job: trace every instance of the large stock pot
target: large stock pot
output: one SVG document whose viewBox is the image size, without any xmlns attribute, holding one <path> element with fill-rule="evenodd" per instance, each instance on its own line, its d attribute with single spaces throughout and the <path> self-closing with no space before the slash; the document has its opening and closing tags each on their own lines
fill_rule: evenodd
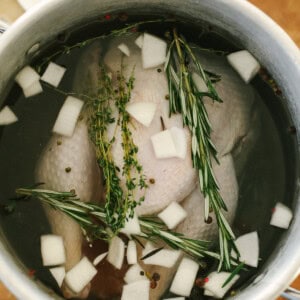
<svg viewBox="0 0 300 300">
<path fill-rule="evenodd" d="M 0 105 L 7 94 L 7 88 L 11 83 L 17 71 L 33 57 L 37 54 L 40 49 L 60 33 L 77 26 L 86 23 L 100 15 L 125 11 L 130 14 L 143 15 L 158 15 L 171 14 L 183 19 L 187 19 L 191 22 L 205 21 L 211 24 L 251 51 L 268 70 L 279 86 L 283 93 L 290 116 L 296 130 L 296 137 L 298 141 L 296 155 L 299 155 L 300 113 L 300 54 L 298 49 L 284 32 L 276 24 L 260 11 L 244 0 L 188 0 L 184 1 L 176 0 L 123 0 L 122 2 L 115 0 L 53 0 L 43 2 L 26 13 L 1 36 L 0 41 Z M 259 300 L 275 299 L 296 276 L 300 266 L 300 210 L 299 177 L 293 183 L 295 192 L 293 203 L 294 219 L 289 229 L 282 237 L 274 249 L 273 253 L 259 271 L 256 277 L 236 294 L 235 299 L 246 300 L 252 299 Z M 2 230 L 0 236 L 0 278 L 19 299 L 37 300 L 48 299 L 59 299 L 49 289 L 42 284 L 28 277 L 26 269 L 9 244 Z"/>
</svg>

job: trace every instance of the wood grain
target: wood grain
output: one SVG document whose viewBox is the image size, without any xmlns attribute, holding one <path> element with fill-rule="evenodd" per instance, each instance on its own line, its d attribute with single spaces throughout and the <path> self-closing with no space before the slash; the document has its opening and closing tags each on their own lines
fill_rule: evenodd
<svg viewBox="0 0 300 300">
<path fill-rule="evenodd" d="M 277 22 L 281 27 L 285 29 L 300 48 L 300 0 L 249 0 L 251 2 L 262 10 Z M 0 18 L 8 22 L 12 22 L 18 18 L 23 12 L 22 8 L 18 4 L 16 0 L 0 0 Z M 6 288 L 0 281 L 0 300 L 17 300 Z M 298 277 L 292 286 L 300 289 L 300 277 Z M 279 298 L 276 300 L 283 300 L 283 298 Z"/>
</svg>

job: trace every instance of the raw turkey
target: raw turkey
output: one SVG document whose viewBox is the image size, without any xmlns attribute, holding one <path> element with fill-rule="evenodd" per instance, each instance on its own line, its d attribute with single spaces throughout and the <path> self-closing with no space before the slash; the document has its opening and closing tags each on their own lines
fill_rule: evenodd
<svg viewBox="0 0 300 300">
<path fill-rule="evenodd" d="M 111 72 L 113 81 L 116 81 L 117 75 L 123 64 L 123 73 L 127 79 L 134 69 L 135 82 L 130 102 L 152 102 L 158 105 L 151 126 L 145 127 L 133 119 L 131 121 L 133 139 L 138 148 L 138 158 L 148 179 L 152 178 L 156 182 L 147 189 L 144 202 L 136 209 L 139 215 L 156 214 L 173 201 L 180 202 L 190 215 L 178 226 L 177 231 L 194 238 L 211 240 L 216 238 L 217 230 L 214 218 L 212 224 L 205 224 L 203 214 L 203 198 L 199 190 L 197 173 L 192 167 L 190 148 L 191 135 L 188 129 L 184 128 L 188 146 L 188 154 L 185 159 L 173 158 L 157 160 L 149 138 L 154 134 L 161 131 L 164 127 L 168 129 L 174 126 L 182 128 L 182 119 L 180 114 L 169 117 L 167 96 L 168 90 L 167 82 L 163 67 L 143 70 L 141 59 L 141 51 L 134 43 L 136 36 L 131 37 L 117 38 L 110 41 L 103 52 L 101 44 L 95 44 L 86 49 L 78 65 L 74 81 L 74 90 L 79 93 L 96 94 L 99 71 L 99 64 L 104 63 L 107 71 Z M 222 76 L 222 80 L 216 84 L 216 88 L 224 103 L 217 103 L 205 98 L 205 104 L 213 128 L 212 139 L 217 148 L 220 166 L 214 162 L 213 166 L 221 192 L 229 210 L 227 216 L 229 223 L 233 221 L 238 198 L 237 176 L 243 172 L 243 167 L 254 144 L 260 116 L 255 107 L 255 94 L 252 88 L 244 83 L 229 66 L 223 57 L 199 52 L 200 61 L 205 68 Z M 62 190 L 75 189 L 78 196 L 84 201 L 93 201 L 97 203 L 102 202 L 103 192 L 101 173 L 97 165 L 93 146 L 89 139 L 86 121 L 88 117 L 85 113 L 83 120 L 78 122 L 74 135 L 70 138 L 65 138 L 55 135 L 51 138 L 40 159 L 36 169 L 36 181 L 45 183 L 47 189 Z M 79 227 L 67 217 L 49 207 L 45 207 L 53 232 L 64 236 L 67 253 L 67 268 L 72 267 L 81 257 L 82 234 Z M 175 270 L 159 267 L 147 266 L 146 269 L 151 273 L 156 272 L 162 275 L 157 289 L 151 289 L 150 298 L 154 300 L 159 298 L 167 288 Z M 120 131 L 116 131 L 116 140 L 112 150 L 115 163 L 122 168 L 122 152 Z M 124 42 L 130 50 L 130 57 L 125 56 L 117 47 Z M 87 297 L 90 287 L 88 285 L 79 297 Z M 64 287 L 65 298 L 75 296 Z M 108 129 L 110 134 L 114 131 L 115 125 Z M 72 172 L 66 173 L 66 167 L 70 167 Z M 120 178 L 124 187 L 124 178 Z M 56 142 L 61 140 L 61 146 Z"/>
</svg>

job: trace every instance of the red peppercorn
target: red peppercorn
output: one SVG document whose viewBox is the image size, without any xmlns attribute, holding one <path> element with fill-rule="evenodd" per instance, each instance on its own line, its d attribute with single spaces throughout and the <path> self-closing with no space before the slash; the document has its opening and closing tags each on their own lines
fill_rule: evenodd
<svg viewBox="0 0 300 300">
<path fill-rule="evenodd" d="M 105 18 L 107 21 L 111 19 L 111 15 L 110 14 L 106 14 L 108 15 L 105 15 Z"/>
<path fill-rule="evenodd" d="M 155 289 L 157 286 L 157 282 L 155 280 L 151 280 L 150 284 L 150 288 L 153 289 Z"/>
<path fill-rule="evenodd" d="M 35 276 L 36 270 L 32 269 L 29 269 L 28 272 L 28 276 L 30 277 L 34 277 Z"/>
</svg>

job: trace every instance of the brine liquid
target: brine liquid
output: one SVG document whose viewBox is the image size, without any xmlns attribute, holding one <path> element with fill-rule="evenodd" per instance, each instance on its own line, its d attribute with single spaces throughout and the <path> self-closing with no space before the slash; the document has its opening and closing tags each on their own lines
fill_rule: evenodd
<svg viewBox="0 0 300 300">
<path fill-rule="evenodd" d="M 295 139 L 291 122 L 284 106 L 284 99 L 275 95 L 272 88 L 258 76 L 251 83 L 257 91 L 257 105 L 263 114 L 260 134 L 255 149 L 251 154 L 244 173 L 238 178 L 239 186 L 239 203 L 234 224 L 234 230 L 237 236 L 257 229 L 260 237 L 260 256 L 262 260 L 259 265 L 258 271 L 272 254 L 282 234 L 282 230 L 269 226 L 270 217 L 272 208 L 276 202 L 281 201 L 292 207 L 294 191 L 296 162 L 295 157 Z M 49 139 L 54 122 L 63 102 L 65 97 L 46 87 L 43 93 L 26 100 L 16 83 L 8 94 L 5 104 L 11 105 L 14 111 L 19 118 L 18 122 L 12 125 L 0 128 L 0 205 L 6 204 L 8 199 L 14 196 L 15 188 L 34 185 L 34 169 L 38 158 Z M 7 215 L 1 214 L 1 224 L 2 232 L 12 250 L 20 259 L 29 270 L 35 270 L 36 277 L 59 294 L 59 290 L 49 272 L 42 267 L 40 252 L 40 236 L 51 231 L 39 202 L 30 200 L 18 203 L 14 213 Z M 142 29 L 157 35 L 163 36 L 166 30 L 176 26 L 189 42 L 195 43 L 202 47 L 223 51 L 231 52 L 241 48 L 220 35 L 217 29 L 202 24 L 197 27 L 185 23 L 173 22 L 165 22 L 158 24 L 144 25 Z M 64 32 L 53 42 L 33 64 L 38 64 L 43 56 L 49 56 L 65 43 L 69 45 L 106 32 L 110 29 L 122 26 L 123 19 L 105 21 L 97 21 L 89 25 L 70 32 Z M 62 55 L 54 61 L 67 67 L 68 75 L 64 77 L 59 89 L 67 92 L 72 91 L 72 75 L 75 71 L 77 59 L 85 48 L 72 50 L 69 55 Z M 251 270 L 244 273 L 236 287 L 246 286 L 255 276 L 257 270 Z M 202 290 L 195 288 L 192 293 L 191 299 L 206 299 L 202 294 Z M 141 18 L 127 21 L 138 21 L 145 18 Z M 95 299 L 92 294 L 90 299 Z"/>
</svg>

